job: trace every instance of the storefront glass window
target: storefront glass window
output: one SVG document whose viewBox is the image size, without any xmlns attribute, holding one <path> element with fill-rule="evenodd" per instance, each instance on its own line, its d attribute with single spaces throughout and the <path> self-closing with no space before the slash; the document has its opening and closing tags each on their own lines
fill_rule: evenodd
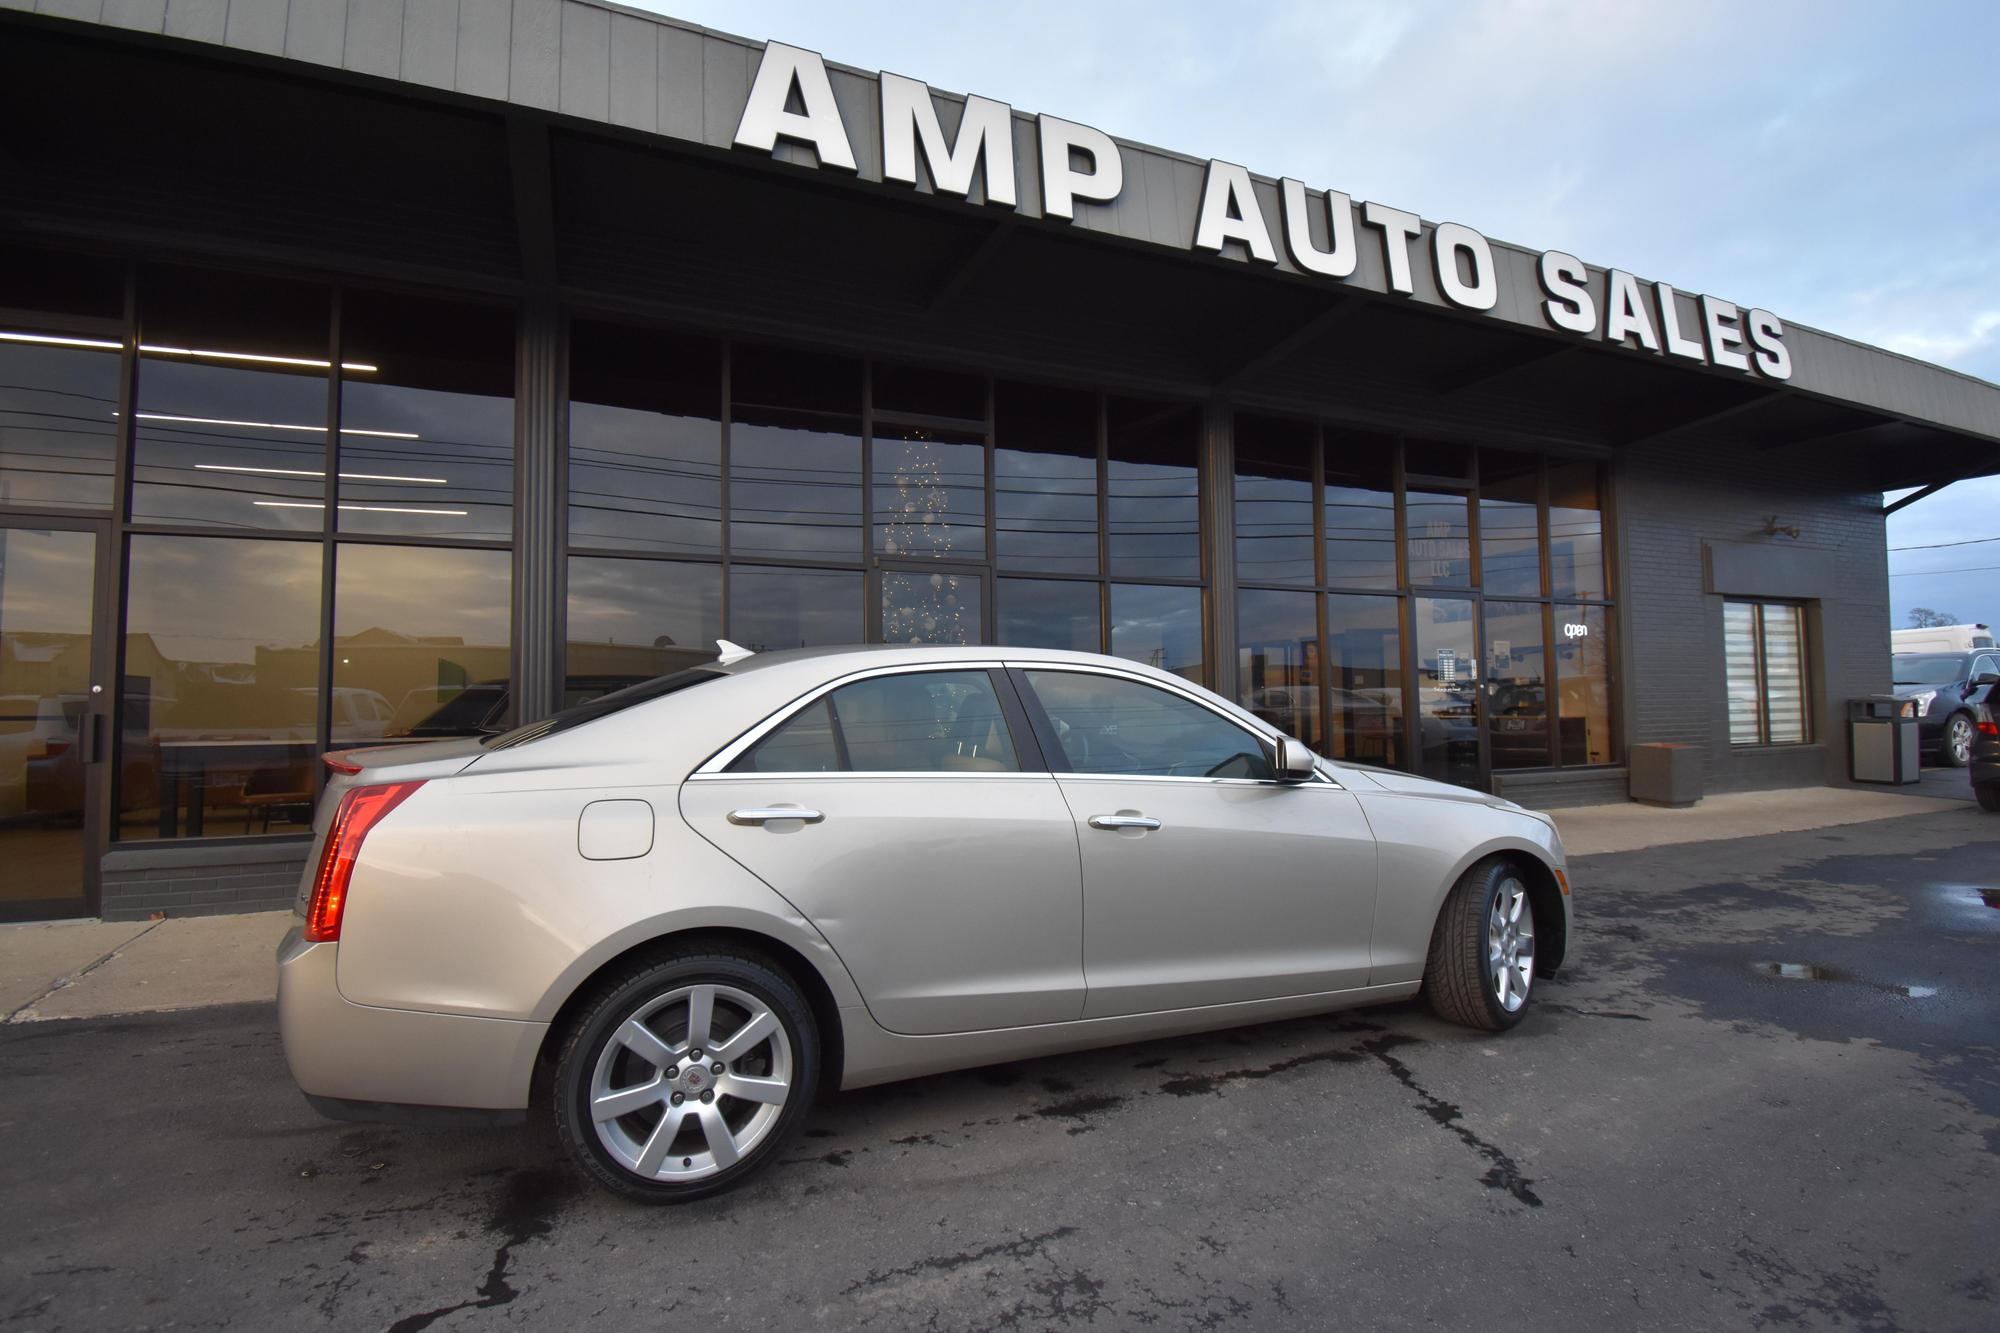
<svg viewBox="0 0 2000 1333">
<path fill-rule="evenodd" d="M 513 709 L 509 698 L 512 558 L 508 551 L 344 543 L 336 551 L 333 682 L 337 713 L 351 716 L 352 741 L 423 739 L 467 735 L 510 725 Z M 349 740 L 335 724 L 335 744 Z"/>
<path fill-rule="evenodd" d="M 1480 779 L 1480 692 L 1476 603 L 1466 599 L 1419 597 L 1413 603 L 1417 666 L 1418 771 L 1428 777 L 1460 785 L 1476 785 Z"/>
<path fill-rule="evenodd" d="M 511 311 L 368 292 L 347 293 L 342 306 L 342 363 L 355 369 L 342 369 L 338 531 L 349 534 L 408 535 L 503 541 L 512 536 L 515 330 Z"/>
<path fill-rule="evenodd" d="M 1113 584 L 1110 589 L 1111 654 L 1155 666 L 1200 684 L 1204 682 L 1202 595 L 1199 588 Z"/>
<path fill-rule="evenodd" d="M 1489 596 L 1539 597 L 1542 593 L 1539 509 L 1539 459 L 1533 456 L 1488 449 L 1480 453 L 1479 526 L 1483 591 Z"/>
<path fill-rule="evenodd" d="M 1549 467 L 1549 562 L 1552 591 L 1555 596 L 1600 599 L 1607 596 L 1601 512 L 1597 465 L 1590 463 L 1562 463 Z"/>
<path fill-rule="evenodd" d="M 1243 590 L 1237 601 L 1238 702 L 1264 721 L 1322 751 L 1326 745 L 1320 706 L 1319 634 L 1316 595 L 1309 591 Z"/>
<path fill-rule="evenodd" d="M 966 645 L 983 642 L 983 580 L 977 575 L 953 571 L 920 572 L 884 571 L 880 577 L 882 640 L 888 643 L 920 643 Z"/>
<path fill-rule="evenodd" d="M 1197 580 L 1202 575 L 1197 460 L 1202 414 L 1198 405 L 1113 398 L 1107 401 L 1107 537 L 1111 575 Z"/>
<path fill-rule="evenodd" d="M 1541 604 L 1488 601 L 1484 604 L 1486 641 L 1485 672 L 1491 763 L 1495 769 L 1547 767 L 1551 762 L 1546 668 L 1544 658 L 1544 608 Z"/>
<path fill-rule="evenodd" d="M 863 642 L 862 590 L 863 576 L 857 571 L 760 567 L 736 565 L 730 569 L 730 638 L 755 651 Z"/>
<path fill-rule="evenodd" d="M 1001 578 L 996 582 L 996 644 L 1093 652 L 1103 651 L 1099 606 L 1100 585 L 1093 581 L 1048 580 Z"/>
<path fill-rule="evenodd" d="M 572 545 L 674 554 L 717 554 L 721 548 L 721 349 L 716 341 L 578 319 L 571 326 L 569 430 L 569 532 Z"/>
<path fill-rule="evenodd" d="M 1610 615 L 1602 606 L 1558 606 L 1553 607 L 1554 635 L 1558 689 L 1558 755 L 1563 765 L 1608 764 L 1614 762 L 1611 735 L 1610 671 Z"/>
<path fill-rule="evenodd" d="M 1313 502 L 1314 456 L 1318 449 L 1318 429 L 1307 424 L 1241 414 L 1235 418 L 1235 509 L 1237 577 L 1243 583 L 1317 583 Z"/>
<path fill-rule="evenodd" d="M 134 522 L 315 531 L 324 526 L 331 295 L 323 288 L 242 276 L 162 267 L 141 273 L 139 291 L 141 339 L 133 449 L 132 517 Z"/>
<path fill-rule="evenodd" d="M 722 569 L 716 564 L 574 556 L 568 562 L 566 694 L 620 687 L 710 661 L 717 655 L 716 640 L 722 636 Z"/>
<path fill-rule="evenodd" d="M 1396 441 L 1391 437 L 1344 431 L 1337 434 L 1328 429 L 1325 485 L 1323 502 L 1327 585 L 1335 587 L 1394 590 L 1398 585 L 1394 480 Z"/>
<path fill-rule="evenodd" d="M 872 487 L 876 551 L 887 557 L 982 561 L 985 555 L 986 453 L 983 436 L 928 427 L 877 424 L 872 441 Z"/>
<path fill-rule="evenodd" d="M 124 838 L 170 838 L 298 831 L 310 824 L 320 697 L 322 543 L 135 534 L 130 540 L 124 669 L 117 744 L 119 825 Z M 334 743 L 351 743 L 382 735 L 391 702 L 370 690 L 338 690 L 333 701 Z"/>
<path fill-rule="evenodd" d="M 116 350 L 80 348 L 13 340 L 37 337 L 32 331 L 5 329 L 8 338 L 0 338 L 0 505 L 108 508 L 113 500 L 112 464 L 115 448 L 121 357 Z"/>
<path fill-rule="evenodd" d="M 862 556 L 861 419 L 862 367 L 851 359 L 800 352 L 739 346 L 733 351 L 730 450 L 730 546 L 733 556 L 859 561 Z"/>
<path fill-rule="evenodd" d="M 1327 676 L 1330 687 L 1330 704 L 1327 722 L 1329 757 L 1385 767 L 1405 767 L 1403 732 L 1404 698 L 1401 646 L 1402 598 L 1390 596 L 1331 595 L 1326 598 L 1327 638 Z"/>
<path fill-rule="evenodd" d="M 1410 578 L 1412 585 L 1471 586 L 1470 499 L 1463 493 L 1411 489 L 1406 493 L 1406 524 Z"/>
<path fill-rule="evenodd" d="M 995 447 L 994 456 L 997 563 L 1004 570 L 1091 575 L 1098 573 L 1098 399 L 1091 393 L 1001 382 L 995 386 Z"/>
</svg>

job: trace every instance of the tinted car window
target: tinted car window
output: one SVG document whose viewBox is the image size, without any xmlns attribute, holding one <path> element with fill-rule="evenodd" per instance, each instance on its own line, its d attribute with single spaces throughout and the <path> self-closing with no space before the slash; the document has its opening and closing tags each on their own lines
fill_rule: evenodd
<svg viewBox="0 0 2000 1333">
<path fill-rule="evenodd" d="M 1981 655 L 1975 659 L 1971 672 L 1972 678 L 1976 679 L 1987 674 L 2000 673 L 2000 665 L 1996 665 L 1995 659 L 1989 656 Z"/>
<path fill-rule="evenodd" d="M 793 717 L 732 763 L 730 772 L 1012 772 L 1020 768 L 992 680 L 985 671 L 942 671 L 901 674 L 870 678 L 841 687 Z"/>
<path fill-rule="evenodd" d="M 1073 772 L 1088 774 L 1274 779 L 1266 748 L 1256 736 L 1213 712 L 1168 691 L 1117 677 L 1081 673 L 1034 671 L 1027 675 L 1051 722 Z"/>
<path fill-rule="evenodd" d="M 1925 684 L 1950 684 L 1968 679 L 1969 657 L 1961 654 L 1898 654 L 1893 659 L 1892 675 L 1895 685 Z"/>
</svg>

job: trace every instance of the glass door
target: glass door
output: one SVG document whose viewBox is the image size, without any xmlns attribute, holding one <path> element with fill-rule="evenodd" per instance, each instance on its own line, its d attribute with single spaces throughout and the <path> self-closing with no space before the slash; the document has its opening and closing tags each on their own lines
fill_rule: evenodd
<svg viewBox="0 0 2000 1333">
<path fill-rule="evenodd" d="M 1476 601 L 1463 597 L 1421 597 L 1414 598 L 1416 679 L 1417 771 L 1427 778 L 1480 789 L 1486 785 L 1482 754 L 1481 679 Z"/>
<path fill-rule="evenodd" d="M 102 694 L 102 646 L 94 633 L 103 537 L 101 525 L 63 520 L 0 518 L 0 920 L 46 919 L 87 914 L 93 900 L 108 699 Z"/>
</svg>

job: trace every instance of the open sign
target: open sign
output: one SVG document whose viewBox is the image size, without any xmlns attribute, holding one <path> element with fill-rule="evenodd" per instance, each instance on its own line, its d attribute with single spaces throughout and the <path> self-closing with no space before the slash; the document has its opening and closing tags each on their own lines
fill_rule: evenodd
<svg viewBox="0 0 2000 1333">
<path fill-rule="evenodd" d="M 1590 627 L 1586 624 L 1571 622 L 1563 625 L 1563 632 L 1566 638 L 1573 640 L 1588 636 Z"/>
</svg>

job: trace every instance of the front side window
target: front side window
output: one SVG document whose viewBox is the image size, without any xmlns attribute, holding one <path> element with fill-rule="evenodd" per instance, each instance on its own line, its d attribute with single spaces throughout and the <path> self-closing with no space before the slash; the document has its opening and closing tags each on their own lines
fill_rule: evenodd
<svg viewBox="0 0 2000 1333">
<path fill-rule="evenodd" d="M 1724 641 L 1731 744 L 1735 745 L 1796 744 L 1810 740 L 1810 717 L 1805 694 L 1807 677 L 1803 609 L 1794 604 L 1729 602 L 1724 604 Z"/>
<path fill-rule="evenodd" d="M 1273 780 L 1275 776 L 1265 746 L 1257 736 L 1204 707 L 1164 690 L 1118 677 L 1069 672 L 1033 671 L 1026 674 L 1047 715 L 1071 770 L 1076 773 L 1144 777 L 1199 777 Z"/>
<path fill-rule="evenodd" d="M 731 772 L 1016 772 L 1020 766 L 991 676 L 977 670 L 909 673 L 869 678 L 843 686 L 797 713 L 730 765 Z"/>
</svg>

